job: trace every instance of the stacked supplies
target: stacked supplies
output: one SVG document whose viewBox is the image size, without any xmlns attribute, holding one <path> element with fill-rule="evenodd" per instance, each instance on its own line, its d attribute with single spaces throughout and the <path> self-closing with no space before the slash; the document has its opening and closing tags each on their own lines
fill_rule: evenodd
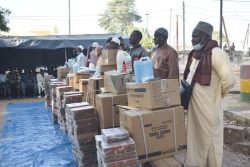
<svg viewBox="0 0 250 167">
<path fill-rule="evenodd" d="M 60 128 L 65 132 L 67 132 L 67 127 L 66 127 L 67 125 L 66 124 L 67 120 L 65 114 L 66 103 L 67 104 L 81 102 L 82 102 L 82 93 L 77 91 L 78 92 L 71 91 L 69 92 L 63 92 L 63 97 L 61 101 L 61 108 L 63 109 L 59 110 L 61 115 L 62 115 L 62 119 L 60 119 L 59 125 L 60 123 Z"/>
<path fill-rule="evenodd" d="M 76 162 L 77 162 L 78 166 L 87 167 L 96 167 L 97 165 L 96 151 L 95 140 L 95 134 L 96 136 L 98 134 L 97 129 L 97 121 L 95 116 L 95 112 L 93 107 L 88 105 L 81 105 L 83 106 L 73 108 L 69 108 L 69 111 L 67 111 L 67 123 L 68 133 L 72 146 L 72 151 Z"/>
<path fill-rule="evenodd" d="M 72 127 L 71 125 L 73 124 L 71 121 L 71 116 L 70 112 L 71 113 L 70 109 L 75 108 L 77 108 L 90 105 L 88 102 L 80 102 L 78 103 L 74 103 L 66 104 L 65 112 L 66 124 L 66 129 L 68 133 L 69 137 L 71 137 L 70 135 L 72 134 L 73 136 L 73 132 Z"/>
<path fill-rule="evenodd" d="M 67 83 L 58 81 L 56 82 L 51 82 L 50 85 L 50 92 L 51 102 L 52 110 L 53 120 L 54 124 L 58 124 L 58 108 L 56 106 L 56 87 L 66 86 L 66 84 Z"/>
<path fill-rule="evenodd" d="M 66 128 L 65 125 L 66 118 L 65 117 L 65 109 L 62 105 L 62 103 L 64 92 L 69 92 L 73 90 L 73 87 L 71 86 L 64 86 L 60 87 L 56 87 L 56 107 L 58 110 L 57 114 L 58 120 L 58 124 L 59 122 L 60 127 L 64 132 Z"/>
<path fill-rule="evenodd" d="M 44 90 L 45 96 L 45 105 L 46 107 L 51 106 L 51 102 L 50 91 L 50 83 L 53 78 L 53 76 L 52 75 L 48 75 L 44 77 L 45 79 L 45 86 L 44 84 L 45 88 L 45 92 Z M 59 80 L 55 79 L 53 79 L 57 81 Z"/>
<path fill-rule="evenodd" d="M 128 133 L 125 129 L 121 128 L 113 128 L 109 129 L 102 129 L 102 135 L 99 135 L 95 136 L 96 142 L 97 153 L 98 165 L 100 167 L 116 167 L 120 166 L 125 167 L 136 167 L 138 164 L 138 158 L 137 156 L 135 143 L 132 138 L 130 138 Z"/>
</svg>

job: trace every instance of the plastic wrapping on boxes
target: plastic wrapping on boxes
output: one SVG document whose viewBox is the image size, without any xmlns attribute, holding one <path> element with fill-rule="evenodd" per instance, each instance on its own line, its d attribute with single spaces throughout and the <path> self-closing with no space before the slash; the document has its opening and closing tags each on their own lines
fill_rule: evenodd
<svg viewBox="0 0 250 167">
<path fill-rule="evenodd" d="M 88 105 L 84 103 L 75 103 L 66 105 L 66 118 L 68 133 L 72 146 L 72 151 L 76 162 L 77 162 L 78 166 L 89 167 L 93 166 L 98 166 L 97 160 L 96 149 L 95 140 L 95 136 L 98 132 L 97 131 L 97 121 L 95 116 L 95 112 L 93 107 Z"/>
<path fill-rule="evenodd" d="M 129 139 L 129 135 L 127 131 L 123 128 L 111 128 L 109 129 L 102 129 L 101 131 L 103 138 L 106 143 L 111 143 L 125 140 Z"/>
<path fill-rule="evenodd" d="M 51 106 L 51 102 L 50 91 L 50 83 L 52 78 L 53 80 L 53 76 L 52 75 L 48 75 L 44 77 L 45 79 L 45 92 L 44 90 L 45 96 L 45 105 L 46 107 Z M 56 80 L 58 81 L 57 78 Z"/>
<path fill-rule="evenodd" d="M 134 167 L 138 166 L 138 158 L 137 156 L 135 143 L 132 138 L 128 138 L 126 137 L 122 139 L 123 138 L 118 137 L 119 136 L 127 136 L 128 132 L 126 130 L 117 128 L 113 129 L 111 127 L 111 129 L 104 131 L 105 137 L 102 133 L 102 135 L 96 135 L 95 138 L 96 142 L 97 154 L 98 163 L 99 167 Z M 111 144 L 106 142 L 107 136 L 113 136 L 113 139 L 117 138 L 117 136 L 120 141 L 116 142 L 114 140 Z"/>
</svg>

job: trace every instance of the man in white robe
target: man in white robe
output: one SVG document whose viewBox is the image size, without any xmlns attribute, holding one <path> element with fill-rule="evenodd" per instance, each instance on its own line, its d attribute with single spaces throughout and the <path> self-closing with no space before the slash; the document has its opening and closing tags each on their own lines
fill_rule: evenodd
<svg viewBox="0 0 250 167">
<path fill-rule="evenodd" d="M 194 81 L 195 83 L 188 109 L 187 141 L 187 165 L 194 167 L 221 167 L 223 154 L 223 115 L 222 100 L 233 86 L 235 82 L 235 79 L 228 55 L 223 50 L 219 48 L 217 42 L 212 40 L 213 27 L 209 23 L 203 22 L 199 22 L 193 31 L 192 36 L 192 41 L 193 49 L 189 55 L 188 60 L 184 74 L 184 79 Z M 191 71 L 193 67 L 197 68 L 193 75 Z"/>
<path fill-rule="evenodd" d="M 75 51 L 77 55 L 76 60 L 77 63 L 79 67 L 85 67 L 87 62 L 87 58 L 88 60 L 87 55 L 86 57 L 83 53 L 84 47 L 82 45 L 78 45 L 80 46 L 76 47 Z"/>
<path fill-rule="evenodd" d="M 36 76 L 37 81 L 38 93 L 39 94 L 38 97 L 41 97 L 42 93 L 44 94 L 45 88 L 45 76 L 48 76 L 48 73 L 45 72 L 45 68 L 43 66 L 42 68 L 41 66 L 40 71 Z"/>
</svg>

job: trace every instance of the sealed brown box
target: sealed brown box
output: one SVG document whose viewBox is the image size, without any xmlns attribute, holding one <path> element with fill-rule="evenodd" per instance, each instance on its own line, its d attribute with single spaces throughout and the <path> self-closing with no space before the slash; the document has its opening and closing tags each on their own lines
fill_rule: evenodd
<svg viewBox="0 0 250 167">
<path fill-rule="evenodd" d="M 125 75 L 121 73 L 114 71 L 109 71 L 104 73 L 104 86 L 106 90 L 112 93 L 117 94 L 121 94 L 126 93 L 126 82 Z"/>
<path fill-rule="evenodd" d="M 68 84 L 66 84 L 73 87 L 74 85 L 74 79 L 72 75 L 71 76 L 67 76 L 66 82 L 68 79 Z"/>
<path fill-rule="evenodd" d="M 186 139 L 185 126 L 183 106 L 161 109 L 155 111 L 134 109 L 128 110 L 128 108 L 120 106 L 120 126 L 126 129 L 134 140 L 136 144 L 136 149 L 139 159 L 141 163 L 167 157 L 181 151 L 186 151 Z"/>
<path fill-rule="evenodd" d="M 79 80 L 82 79 L 89 79 L 90 75 L 90 73 L 73 73 L 73 86 L 75 90 L 79 90 Z"/>
<path fill-rule="evenodd" d="M 116 127 L 120 126 L 120 122 L 119 117 L 120 119 L 119 113 L 119 109 L 117 105 L 127 105 L 127 95 L 125 94 L 118 94 L 106 93 L 104 94 L 100 94 L 96 96 L 96 108 L 98 115 L 101 129 L 108 128 Z"/>
<path fill-rule="evenodd" d="M 57 67 L 57 77 L 58 79 L 62 78 L 66 78 L 67 74 L 68 74 L 70 69 L 67 67 L 59 66 L 61 67 Z"/>
<path fill-rule="evenodd" d="M 83 93 L 83 100 L 86 101 L 87 93 L 87 88 L 89 79 L 80 79 L 79 82 L 79 91 Z"/>
<path fill-rule="evenodd" d="M 116 64 L 114 65 L 100 65 L 100 71 L 101 75 L 104 75 L 104 71 L 105 72 L 113 70 L 116 70 L 117 69 L 117 65 Z"/>
<path fill-rule="evenodd" d="M 181 103 L 180 101 L 179 84 L 177 79 L 161 79 L 163 80 L 148 81 L 150 82 L 137 84 L 138 83 L 127 83 L 126 85 L 128 97 L 128 106 L 140 108 L 155 109 L 180 105 Z"/>
<path fill-rule="evenodd" d="M 102 78 L 90 78 L 88 83 L 87 98 L 86 96 L 87 102 L 89 102 L 92 106 L 96 107 L 96 94 L 100 94 L 101 92 L 100 88 L 104 86 L 104 79 Z"/>
<path fill-rule="evenodd" d="M 118 50 L 119 49 L 105 49 L 107 50 L 103 50 L 101 56 L 101 64 L 104 65 L 114 65 L 118 64 L 116 62 L 116 57 Z"/>
</svg>

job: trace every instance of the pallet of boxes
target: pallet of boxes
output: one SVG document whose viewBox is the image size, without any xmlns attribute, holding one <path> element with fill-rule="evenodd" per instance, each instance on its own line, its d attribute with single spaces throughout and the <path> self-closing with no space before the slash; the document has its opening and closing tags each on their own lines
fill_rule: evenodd
<svg viewBox="0 0 250 167">
<path fill-rule="evenodd" d="M 120 117 L 118 105 L 126 105 L 128 104 L 126 91 L 126 82 L 130 81 L 131 79 L 130 74 L 126 74 L 120 73 L 116 71 L 108 71 L 104 73 L 104 86 L 106 93 L 102 93 L 97 95 L 96 98 L 96 107 L 97 115 L 99 120 L 100 126 L 101 129 L 119 127 L 120 125 Z"/>
<path fill-rule="evenodd" d="M 131 138 L 126 130 L 122 128 L 112 128 L 108 129 L 102 129 L 101 134 L 101 135 L 95 135 L 97 152 L 98 166 L 101 167 L 137 167 L 138 165 L 138 157 L 136 152 L 136 148 L 134 140 Z"/>
<path fill-rule="evenodd" d="M 100 127 L 102 129 L 118 127 L 120 126 L 119 115 L 119 110 L 118 105 L 127 105 L 126 84 L 128 77 L 129 74 L 123 74 L 116 71 L 117 67 L 116 55 L 118 51 L 117 49 L 110 49 L 108 50 L 103 50 L 102 53 L 100 61 L 100 69 L 101 78 L 103 78 L 104 85 L 104 88 L 102 88 L 102 92 L 97 94 L 95 98 L 95 104 Z"/>
<path fill-rule="evenodd" d="M 86 102 L 78 102 L 80 103 L 76 103 L 66 104 L 66 125 L 68 133 L 68 134 L 72 147 L 73 156 L 79 167 L 97 167 L 98 165 L 97 158 L 97 154 L 95 141 L 95 137 L 98 133 L 96 116 L 95 115 L 95 111 L 93 106 L 90 106 L 90 104 Z"/>
<path fill-rule="evenodd" d="M 136 145 L 136 149 L 140 163 L 148 162 L 153 166 L 159 167 L 168 166 L 164 162 L 164 158 L 174 155 L 180 152 L 186 151 L 186 135 L 185 128 L 184 111 L 182 106 L 180 106 L 179 84 L 177 79 L 162 79 L 160 80 L 153 80 L 142 83 L 127 83 L 126 85 L 128 101 L 128 106 L 119 106 L 120 112 L 120 126 L 126 129 L 134 140 Z M 157 166 L 155 160 L 160 161 Z"/>
</svg>

